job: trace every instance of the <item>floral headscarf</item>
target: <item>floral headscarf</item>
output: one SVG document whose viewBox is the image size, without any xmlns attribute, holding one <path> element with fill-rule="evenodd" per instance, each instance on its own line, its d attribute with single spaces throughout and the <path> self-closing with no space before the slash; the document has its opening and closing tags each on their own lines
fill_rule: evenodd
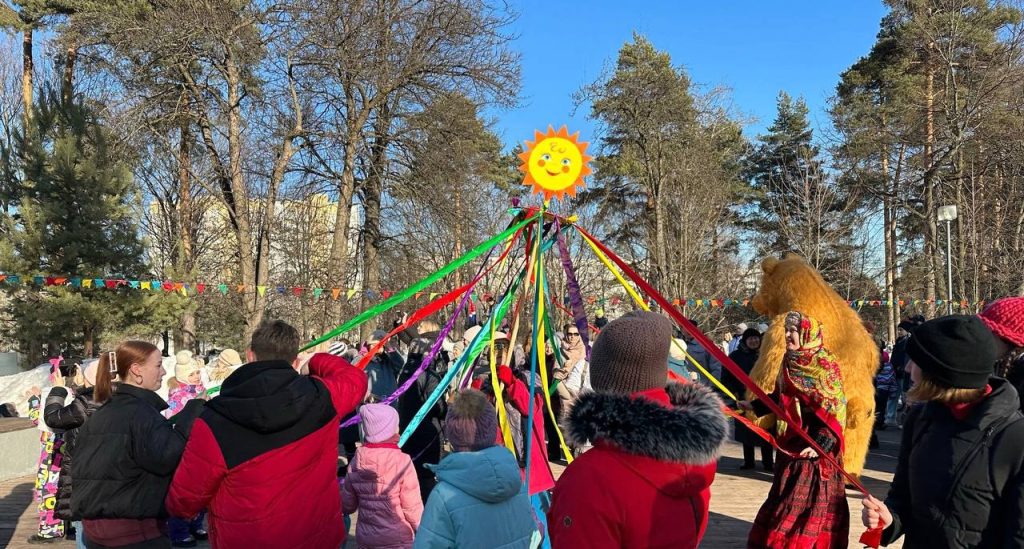
<svg viewBox="0 0 1024 549">
<path fill-rule="evenodd" d="M 843 380 L 836 357 L 824 347 L 823 331 L 821 323 L 815 319 L 796 312 L 791 312 L 786 315 L 785 323 L 786 329 L 796 328 L 799 334 L 800 349 L 787 351 L 784 361 L 782 395 L 793 403 L 788 410 L 794 418 L 800 416 L 801 410 L 811 411 L 833 430 L 842 444 L 847 412 L 847 400 L 844 390 Z"/>
</svg>

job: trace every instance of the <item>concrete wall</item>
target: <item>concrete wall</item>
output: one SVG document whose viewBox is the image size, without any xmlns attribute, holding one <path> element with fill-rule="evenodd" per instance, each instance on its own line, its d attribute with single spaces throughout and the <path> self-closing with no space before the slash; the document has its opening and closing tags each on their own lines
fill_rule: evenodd
<svg viewBox="0 0 1024 549">
<path fill-rule="evenodd" d="M 0 481 L 35 474 L 41 447 L 40 437 L 42 432 L 27 418 L 0 418 Z"/>
</svg>

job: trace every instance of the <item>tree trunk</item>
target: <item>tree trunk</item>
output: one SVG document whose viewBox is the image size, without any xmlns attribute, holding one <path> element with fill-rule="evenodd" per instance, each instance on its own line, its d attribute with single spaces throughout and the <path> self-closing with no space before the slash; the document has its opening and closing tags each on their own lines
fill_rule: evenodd
<svg viewBox="0 0 1024 549">
<path fill-rule="evenodd" d="M 898 322 L 898 300 L 895 290 L 895 257 L 893 252 L 895 248 L 893 238 L 893 226 L 895 222 L 893 209 L 893 194 L 890 194 L 890 184 L 888 152 L 888 147 L 883 146 L 881 156 L 882 165 L 881 169 L 884 180 L 883 219 L 884 245 L 884 258 L 886 289 L 886 298 L 891 305 L 886 316 L 887 341 L 894 342 L 896 338 L 896 329 Z"/>
<path fill-rule="evenodd" d="M 387 171 L 387 149 L 389 145 L 391 126 L 392 122 L 389 105 L 386 101 L 380 109 L 374 127 L 374 134 L 370 149 L 370 168 L 363 186 L 364 230 L 363 277 L 364 287 L 379 293 L 381 288 L 380 279 L 381 211 L 381 199 Z M 375 327 L 369 323 L 365 323 L 361 328 L 361 338 L 366 341 Z M 364 311 L 373 305 L 364 291 L 362 299 Z M 377 295 L 377 299 L 382 299 L 382 295 Z M 391 326 L 382 326 L 385 330 Z"/>
<path fill-rule="evenodd" d="M 238 253 L 241 282 L 245 285 L 246 297 L 243 302 L 246 327 L 243 337 L 243 341 L 249 341 L 253 333 L 262 321 L 267 300 L 256 288 L 263 280 L 259 279 L 253 251 L 254 235 L 250 213 L 249 196 L 242 168 L 242 133 L 240 96 L 241 76 L 236 60 L 230 47 L 226 47 L 225 59 L 227 92 L 228 148 L 228 169 L 230 190 L 234 198 L 236 244 Z M 273 205 L 269 205 L 270 211 L 273 211 Z"/>
<path fill-rule="evenodd" d="M 345 152 L 344 165 L 338 190 L 337 207 L 334 223 L 331 248 L 328 263 L 327 271 L 332 278 L 328 280 L 345 294 L 348 268 L 349 240 L 349 227 L 351 220 L 351 212 L 355 183 L 354 171 L 356 150 L 355 135 L 349 134 L 345 139 L 343 146 Z M 330 310 L 330 317 L 333 324 L 341 323 L 343 300 L 332 300 Z"/>
<path fill-rule="evenodd" d="M 930 318 L 935 316 L 938 287 L 938 274 L 941 270 L 941 261 L 938 243 L 937 214 L 937 202 L 935 176 L 933 164 L 933 153 L 935 137 L 934 124 L 934 69 L 928 61 L 926 80 L 926 95 L 925 99 L 926 117 L 926 131 L 924 148 L 923 152 L 925 165 L 924 170 L 925 220 L 926 298 L 929 303 L 928 309 Z M 929 50 L 935 45 L 930 45 Z"/>
<path fill-rule="evenodd" d="M 77 57 L 77 47 L 71 46 L 66 51 L 63 73 L 62 88 L 62 101 L 64 105 L 71 105 L 74 95 L 74 90 L 73 86 L 75 62 Z"/>
<path fill-rule="evenodd" d="M 90 325 L 86 325 L 83 330 L 84 342 L 84 355 L 86 358 L 90 358 L 94 356 L 94 328 Z"/>
<path fill-rule="evenodd" d="M 26 132 L 31 123 L 33 106 L 33 85 L 34 68 L 33 45 L 33 28 L 28 28 L 23 31 L 22 74 L 22 96 L 24 125 Z"/>
<path fill-rule="evenodd" d="M 968 294 L 966 289 L 967 245 L 965 218 L 968 212 L 964 191 L 965 182 L 964 171 L 964 154 L 961 146 L 957 154 L 956 188 L 955 195 L 959 213 L 956 222 L 957 254 L 958 260 L 955 265 L 956 269 L 954 273 L 956 280 L 956 296 L 962 301 L 967 299 Z M 969 314 L 969 310 L 960 310 L 961 314 Z"/>
<path fill-rule="evenodd" d="M 178 154 L 178 205 L 177 209 L 180 245 L 175 266 L 178 276 L 192 276 L 194 264 L 193 227 L 193 216 L 191 194 L 191 179 L 190 175 L 191 161 L 191 134 L 186 110 L 179 132 L 180 138 Z M 194 349 L 196 341 L 196 324 L 195 309 L 190 302 L 182 312 L 180 319 L 176 347 L 183 349 Z"/>
</svg>

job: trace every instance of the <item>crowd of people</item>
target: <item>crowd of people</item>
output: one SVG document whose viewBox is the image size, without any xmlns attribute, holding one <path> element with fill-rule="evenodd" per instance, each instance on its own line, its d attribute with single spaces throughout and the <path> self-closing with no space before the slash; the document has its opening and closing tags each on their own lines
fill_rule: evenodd
<svg viewBox="0 0 1024 549">
<path fill-rule="evenodd" d="M 749 533 L 748 548 L 846 548 L 852 526 L 842 466 L 848 400 L 837 358 L 829 349 L 829 327 L 796 310 L 774 321 L 785 324 L 786 352 L 770 402 L 744 398 L 735 404 L 752 419 L 784 410 L 768 438 L 726 415 L 724 394 L 745 395 L 749 381 L 732 374 L 699 342 L 658 313 L 635 311 L 610 321 L 601 313 L 594 324 L 569 323 L 541 347 L 548 384 L 532 373 L 532 341 L 513 330 L 469 327 L 458 341 L 442 339 L 440 326 L 428 321 L 399 332 L 394 342 L 381 330 L 360 345 L 336 340 L 323 352 L 301 355 L 299 332 L 282 321 L 267 321 L 254 332 L 243 357 L 229 348 L 205 364 L 186 350 L 174 355 L 167 402 L 158 395 L 167 373 L 158 347 L 143 341 L 126 341 L 81 366 L 68 380 L 57 373 L 40 412 L 43 446 L 38 487 L 41 500 L 40 528 L 32 543 L 47 543 L 74 532 L 80 548 L 188 547 L 207 537 L 213 547 L 340 547 L 356 514 L 355 544 L 365 548 L 530 547 L 698 547 L 711 510 L 710 492 L 723 442 L 731 435 L 743 445 L 743 469 L 755 468 L 756 450 L 774 479 Z M 1024 298 L 1005 298 L 979 314 L 907 319 L 890 355 L 884 345 L 876 385 L 876 425 L 903 428 L 893 485 L 884 499 L 864 496 L 860 524 L 880 532 L 883 546 L 903 537 L 905 547 L 1024 547 L 1024 424 L 1019 393 L 1024 383 Z M 721 350 L 745 373 L 756 367 L 765 326 L 741 326 L 721 342 Z M 484 338 L 494 344 L 445 387 L 450 368 Z M 569 465 L 556 480 L 549 463 L 559 461 Z"/>
</svg>

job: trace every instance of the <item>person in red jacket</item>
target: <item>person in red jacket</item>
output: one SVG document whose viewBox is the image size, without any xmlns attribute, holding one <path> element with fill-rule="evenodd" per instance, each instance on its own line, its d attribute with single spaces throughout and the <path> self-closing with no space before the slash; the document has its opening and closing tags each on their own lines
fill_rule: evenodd
<svg viewBox="0 0 1024 549">
<path fill-rule="evenodd" d="M 717 456 L 729 430 L 720 399 L 709 388 L 696 384 L 667 384 L 667 367 L 672 328 L 668 319 L 656 313 L 638 311 L 614 320 L 603 328 L 592 349 L 590 371 L 594 392 L 581 394 L 567 417 L 567 436 L 577 445 L 592 440 L 594 447 L 572 462 L 556 484 L 548 520 L 552 548 L 604 547 L 697 548 L 707 525 L 711 484 L 715 476 Z"/>
<path fill-rule="evenodd" d="M 185 518 L 195 516 L 201 509 L 209 509 L 208 526 L 211 545 L 220 549 L 266 547 L 336 549 L 346 539 L 337 480 L 338 434 L 340 418 L 351 413 L 367 394 L 367 375 L 342 359 L 328 354 L 316 354 L 308 361 L 309 376 L 299 375 L 299 333 L 281 320 L 262 323 L 253 335 L 247 354 L 248 362 L 224 380 L 220 395 L 211 400 L 194 426 L 165 501 L 169 515 Z"/>
</svg>

